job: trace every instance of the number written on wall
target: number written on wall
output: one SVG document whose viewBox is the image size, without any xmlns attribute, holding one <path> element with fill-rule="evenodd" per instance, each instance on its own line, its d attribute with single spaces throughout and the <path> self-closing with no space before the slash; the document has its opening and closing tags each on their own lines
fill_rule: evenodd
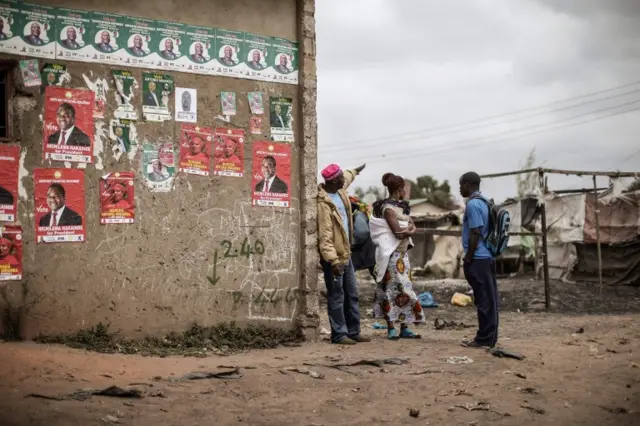
<svg viewBox="0 0 640 426">
<path fill-rule="evenodd" d="M 256 240 L 253 245 L 249 242 L 248 238 L 245 238 L 242 243 L 240 249 L 237 248 L 237 245 L 234 249 L 232 242 L 228 240 L 221 241 L 221 246 L 225 249 L 223 256 L 225 258 L 233 258 L 241 256 L 244 256 L 248 258 L 253 255 L 263 255 L 265 251 L 264 245 L 262 241 Z"/>
</svg>

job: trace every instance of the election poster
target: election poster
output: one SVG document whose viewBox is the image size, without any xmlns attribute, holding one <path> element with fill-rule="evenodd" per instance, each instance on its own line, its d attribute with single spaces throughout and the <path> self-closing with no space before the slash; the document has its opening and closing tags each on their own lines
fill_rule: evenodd
<svg viewBox="0 0 640 426">
<path fill-rule="evenodd" d="M 86 230 L 84 170 L 80 169 L 54 168 L 34 169 L 35 222 L 37 243 L 71 242 L 84 242 L 86 238 Z"/>
<path fill-rule="evenodd" d="M 22 247 L 22 227 L 18 226 L 0 226 L 0 281 L 21 280 L 23 272 L 22 263 L 23 254 Z"/>
<path fill-rule="evenodd" d="M 175 173 L 174 145 L 170 142 L 157 144 L 144 143 L 142 160 L 143 172 L 148 189 L 152 192 L 168 192 L 172 190 Z"/>
<path fill-rule="evenodd" d="M 222 92 L 220 97 L 221 101 L 221 105 L 222 115 L 229 116 L 236 115 L 237 110 L 236 107 L 236 96 L 235 92 Z"/>
<path fill-rule="evenodd" d="M 29 60 L 22 60 L 19 62 L 20 70 L 23 79 L 23 83 L 25 87 L 33 87 L 42 85 L 42 80 L 37 59 L 31 59 Z"/>
<path fill-rule="evenodd" d="M 9 0 L 2 0 L 0 3 L 0 52 L 15 54 L 19 54 L 23 44 L 20 30 L 21 16 L 18 7 L 17 1 Z"/>
<path fill-rule="evenodd" d="M 67 68 L 66 65 L 60 64 L 50 63 L 46 63 L 42 71 L 43 80 L 44 86 L 61 86 L 65 83 L 70 83 L 70 76 L 67 72 Z"/>
<path fill-rule="evenodd" d="M 117 162 L 123 154 L 127 154 L 131 152 L 134 145 L 137 145 L 136 136 L 134 133 L 133 121 L 124 119 L 114 119 L 110 121 L 110 132 L 109 137 L 112 142 L 112 152 Z"/>
<path fill-rule="evenodd" d="M 209 176 L 211 149 L 213 138 L 213 132 L 211 128 L 201 127 L 189 124 L 183 124 L 181 129 L 180 142 L 180 156 L 179 171 L 184 173 L 205 176 Z"/>
<path fill-rule="evenodd" d="M 17 217 L 18 185 L 20 151 L 20 147 L 2 144 L 0 144 L 0 222 L 15 222 Z"/>
<path fill-rule="evenodd" d="M 186 67 L 186 54 L 184 50 L 188 48 L 183 45 L 186 38 L 185 26 L 180 23 L 164 21 L 155 21 L 155 30 L 157 45 L 153 46 L 154 58 L 156 64 L 154 68 L 161 70 L 174 71 L 183 71 Z"/>
<path fill-rule="evenodd" d="M 121 19 L 124 24 L 120 37 L 123 48 L 121 55 L 122 61 L 128 66 L 143 68 L 156 68 L 155 52 L 159 42 L 155 28 L 156 21 L 150 19 L 131 17 L 122 17 Z"/>
<path fill-rule="evenodd" d="M 197 123 L 197 89 L 175 87 L 175 121 L 178 122 Z"/>
<path fill-rule="evenodd" d="M 114 112 L 114 117 L 119 119 L 138 120 L 138 115 L 136 110 L 132 103 L 135 90 L 140 88 L 131 71 L 127 70 L 113 70 L 112 73 L 115 84 L 115 94 L 117 106 Z"/>
<path fill-rule="evenodd" d="M 264 112 L 263 99 L 262 92 L 249 92 L 247 95 L 251 113 L 255 115 L 262 115 Z"/>
<path fill-rule="evenodd" d="M 100 182 L 100 224 L 127 224 L 134 223 L 135 214 L 134 181 L 134 172 L 114 172 L 102 176 Z"/>
<path fill-rule="evenodd" d="M 244 33 L 239 31 L 233 31 L 218 29 L 216 31 L 216 51 L 218 63 L 216 70 L 216 74 L 225 76 L 242 78 L 244 69 L 244 56 L 245 52 L 244 43 Z"/>
<path fill-rule="evenodd" d="M 245 52 L 246 54 L 244 58 L 245 66 L 244 74 L 245 78 L 255 80 L 264 80 L 268 79 L 268 64 L 272 54 L 272 39 L 273 38 L 250 33 L 245 33 Z"/>
<path fill-rule="evenodd" d="M 251 118 L 250 116 L 250 121 L 249 125 L 251 134 L 255 134 L 257 135 L 262 134 L 262 117 L 258 116 L 252 116 Z"/>
<path fill-rule="evenodd" d="M 121 15 L 99 12 L 91 12 L 91 23 L 88 34 L 88 47 L 91 57 L 91 61 L 106 64 L 116 65 L 125 63 L 127 57 L 126 48 L 126 38 L 124 34 L 125 22 L 127 18 Z"/>
<path fill-rule="evenodd" d="M 159 122 L 166 121 L 171 119 L 171 114 L 169 110 L 169 103 L 170 97 L 174 90 L 174 83 L 172 75 L 144 72 L 143 75 L 143 89 L 142 93 L 143 115 L 145 120 Z"/>
<path fill-rule="evenodd" d="M 216 128 L 215 133 L 214 166 L 214 175 L 223 176 L 244 177 L 244 149 L 245 135 L 243 129 L 238 129 Z"/>
<path fill-rule="evenodd" d="M 186 66 L 186 71 L 198 74 L 212 75 L 215 71 L 217 64 L 215 52 L 216 38 L 216 34 L 215 29 L 201 26 L 185 25 L 185 33 L 186 37 L 185 44 L 185 55 L 187 55 Z"/>
<path fill-rule="evenodd" d="M 270 99 L 270 121 L 271 137 L 273 141 L 294 142 L 293 127 L 293 111 L 292 98 L 276 97 Z"/>
<path fill-rule="evenodd" d="M 51 6 L 38 5 L 22 2 L 18 3 L 19 17 L 19 22 L 17 30 L 20 34 L 21 42 L 17 54 L 28 56 L 55 59 L 56 40 L 55 29 L 55 8 Z"/>
<path fill-rule="evenodd" d="M 268 141 L 255 141 L 253 145 L 252 182 L 252 204 L 256 206 L 281 207 L 290 207 L 290 188 L 291 166 L 291 147 L 289 144 L 275 143 Z"/>
<path fill-rule="evenodd" d="M 95 95 L 93 91 L 80 89 L 70 89 L 50 86 L 45 89 L 44 123 L 43 140 L 44 146 L 43 151 L 44 159 L 73 162 L 92 163 L 93 159 L 94 127 L 93 114 Z"/>
<path fill-rule="evenodd" d="M 299 72 L 298 65 L 299 60 L 298 43 L 284 39 L 278 38 L 273 38 L 272 54 L 270 62 L 269 79 L 273 81 L 290 84 L 298 84 L 298 76 Z"/>
<path fill-rule="evenodd" d="M 90 37 L 91 17 L 92 13 L 87 11 L 81 11 L 63 8 L 55 8 L 56 16 L 55 36 L 56 42 L 56 58 L 73 61 L 90 62 L 92 57 L 92 50 Z"/>
</svg>

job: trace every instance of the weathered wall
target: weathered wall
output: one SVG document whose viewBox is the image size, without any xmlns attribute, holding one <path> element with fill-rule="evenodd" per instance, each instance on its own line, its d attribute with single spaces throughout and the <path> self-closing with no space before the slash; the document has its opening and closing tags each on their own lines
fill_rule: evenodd
<svg viewBox="0 0 640 426">
<path fill-rule="evenodd" d="M 84 10 L 102 11 L 252 32 L 300 41 L 301 73 L 300 86 L 174 73 L 175 86 L 198 89 L 198 119 L 201 126 L 226 127 L 214 117 L 220 113 L 219 91 L 235 91 L 238 99 L 238 115 L 233 117 L 231 126 L 246 129 L 245 171 L 251 171 L 252 141 L 266 138 L 249 134 L 249 111 L 246 92 L 262 91 L 265 97 L 284 96 L 294 98 L 295 140 L 292 149 L 291 209 L 251 207 L 251 172 L 243 178 L 197 176 L 178 174 L 172 193 L 149 193 L 139 175 L 140 165 L 139 155 L 132 160 L 124 156 L 116 163 L 108 144 L 108 123 L 116 106 L 110 67 L 72 62 L 66 63 L 72 78 L 70 87 L 87 88 L 87 80 L 106 79 L 109 83 L 107 117 L 96 121 L 95 163 L 86 168 L 86 206 L 87 242 L 82 244 L 35 244 L 32 169 L 50 166 L 42 161 L 42 121 L 43 99 L 39 89 L 18 88 L 12 104 L 15 117 L 15 136 L 22 148 L 19 213 L 24 230 L 24 282 L 9 284 L 2 292 L 0 304 L 20 309 L 21 337 L 66 332 L 107 321 L 124 336 L 160 335 L 172 330 L 182 330 L 195 322 L 205 326 L 222 321 L 271 321 L 274 326 L 295 327 L 297 318 L 313 338 L 317 320 L 315 224 L 315 204 L 304 208 L 300 202 L 315 197 L 316 163 L 315 78 L 313 0 L 228 0 L 183 2 L 166 0 L 153 1 L 41 0 L 35 2 Z M 136 223 L 132 225 L 99 225 L 98 180 L 105 172 L 136 170 Z M 172 139 L 176 148 L 179 122 L 154 123 L 141 121 L 136 123 L 139 142 Z M 226 239 L 239 249 L 244 239 L 263 242 L 265 254 L 225 258 L 221 243 Z M 216 256 L 215 274 L 221 279 L 213 286 L 206 277 L 213 275 Z M 142 69 L 130 69 L 141 85 Z M 268 114 L 263 121 L 265 135 L 269 134 Z M 134 103 L 141 114 L 141 95 Z M 62 163 L 53 162 L 50 167 L 65 167 Z"/>
</svg>

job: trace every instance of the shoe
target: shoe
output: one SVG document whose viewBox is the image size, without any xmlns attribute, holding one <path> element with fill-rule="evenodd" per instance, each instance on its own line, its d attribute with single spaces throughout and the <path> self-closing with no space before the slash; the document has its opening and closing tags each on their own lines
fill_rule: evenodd
<svg viewBox="0 0 640 426">
<path fill-rule="evenodd" d="M 339 340 L 340 341 L 335 342 L 335 344 L 344 345 L 356 345 L 357 342 L 347 337 L 345 337 Z"/>
<path fill-rule="evenodd" d="M 353 337 L 350 339 L 356 342 L 359 343 L 371 342 L 371 338 L 359 335 L 357 336 Z"/>
<path fill-rule="evenodd" d="M 388 339 L 391 340 L 398 340 L 399 338 L 398 334 L 395 328 L 392 328 L 388 330 Z"/>
<path fill-rule="evenodd" d="M 490 347 L 487 345 L 483 345 L 479 343 L 474 339 L 467 339 L 469 340 L 464 340 L 461 342 L 461 346 L 471 348 L 482 348 L 487 349 Z"/>
<path fill-rule="evenodd" d="M 407 328 L 402 328 L 400 334 L 400 338 L 411 339 L 420 339 L 422 338 L 421 335 L 414 333 L 410 330 Z"/>
</svg>

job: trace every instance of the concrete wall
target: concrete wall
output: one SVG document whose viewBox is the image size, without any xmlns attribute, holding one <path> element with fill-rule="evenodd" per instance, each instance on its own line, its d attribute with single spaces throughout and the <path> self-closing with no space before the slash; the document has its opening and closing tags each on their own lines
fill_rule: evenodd
<svg viewBox="0 0 640 426">
<path fill-rule="evenodd" d="M 32 212 L 34 208 L 32 169 L 46 166 L 42 159 L 42 125 L 43 97 L 38 89 L 18 88 L 13 100 L 14 136 L 22 148 L 19 217 L 24 229 L 24 280 L 20 283 L 10 283 L 1 291 L 0 310 L 9 307 L 20 312 L 21 337 L 67 332 L 106 322 L 124 336 L 161 335 L 171 330 L 182 331 L 195 322 L 205 326 L 224 321 L 269 321 L 273 326 L 302 327 L 312 339 L 318 322 L 315 232 L 315 203 L 301 204 L 306 199 L 315 199 L 316 177 L 315 56 L 314 0 L 195 0 L 188 3 L 168 0 L 147 1 L 39 0 L 35 3 L 169 20 L 300 40 L 301 73 L 299 86 L 179 73 L 172 73 L 177 87 L 197 88 L 199 125 L 224 128 L 225 124 L 213 118 L 220 113 L 219 91 L 236 91 L 239 114 L 232 119 L 232 126 L 246 129 L 245 170 L 251 170 L 252 141 L 262 139 L 248 133 L 249 110 L 245 93 L 260 90 L 266 96 L 284 96 L 294 98 L 295 140 L 292 149 L 291 209 L 251 207 L 251 173 L 242 178 L 178 175 L 172 193 L 149 193 L 139 176 L 136 185 L 136 223 L 132 225 L 99 225 L 98 178 L 106 172 L 140 170 L 139 158 L 114 160 L 104 132 L 115 108 L 111 67 L 73 62 L 66 63 L 72 78 L 70 87 L 87 88 L 88 82 L 104 77 L 109 83 L 107 117 L 96 121 L 96 162 L 86 168 L 86 203 L 87 243 L 77 244 L 36 244 Z M 177 146 L 179 122 L 157 123 L 138 121 L 138 141 L 168 138 Z M 239 249 L 244 239 L 263 242 L 265 254 L 223 259 L 221 241 L 228 240 Z M 212 285 L 206 278 L 212 274 L 216 250 L 218 284 Z M 130 69 L 141 84 L 142 69 Z M 141 114 L 141 95 L 134 103 Z M 50 167 L 65 167 L 55 161 Z"/>
</svg>

